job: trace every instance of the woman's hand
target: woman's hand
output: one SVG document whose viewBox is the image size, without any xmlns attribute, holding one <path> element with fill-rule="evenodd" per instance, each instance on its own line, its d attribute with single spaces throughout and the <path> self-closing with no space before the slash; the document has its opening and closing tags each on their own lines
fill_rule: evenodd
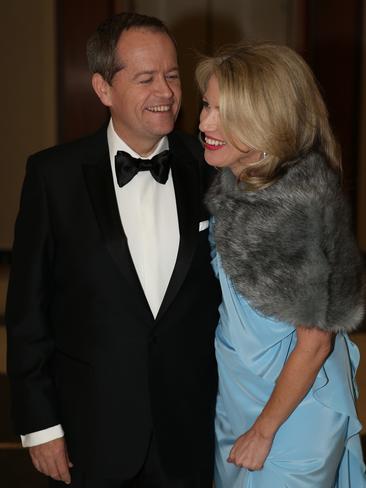
<svg viewBox="0 0 366 488">
<path fill-rule="evenodd" d="M 254 425 L 252 428 L 238 438 L 235 442 L 231 450 L 227 461 L 234 464 L 239 467 L 243 467 L 249 470 L 261 470 L 271 448 L 273 440 L 273 436 L 264 436 Z"/>
<path fill-rule="evenodd" d="M 334 334 L 315 328 L 310 328 L 298 326 L 296 330 L 297 336 L 297 343 L 284 366 L 278 378 L 270 398 L 253 425 L 249 430 L 237 439 L 232 448 L 227 461 L 233 463 L 239 467 L 244 467 L 250 470 L 258 470 L 262 468 L 271 448 L 274 437 L 278 429 L 303 399 L 314 382 L 318 373 L 324 362 L 333 349 Z"/>
</svg>

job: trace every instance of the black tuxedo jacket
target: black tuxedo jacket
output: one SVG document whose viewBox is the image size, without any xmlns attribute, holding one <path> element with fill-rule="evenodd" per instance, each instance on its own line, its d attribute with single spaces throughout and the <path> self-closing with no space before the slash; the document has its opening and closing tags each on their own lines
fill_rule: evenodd
<svg viewBox="0 0 366 488">
<path fill-rule="evenodd" d="M 217 379 L 214 355 L 214 330 L 218 320 L 219 289 L 211 269 L 207 228 L 199 233 L 199 222 L 209 218 L 201 202 L 205 190 L 207 169 L 200 159 L 200 151 L 195 140 L 180 133 L 173 133 L 168 137 L 172 155 L 172 171 L 178 211 L 180 242 L 176 265 L 158 315 L 154 320 L 135 271 L 119 215 L 113 184 L 105 129 L 90 137 L 40 152 L 29 159 L 16 228 L 6 316 L 8 331 L 8 371 L 11 382 L 14 418 L 17 431 L 22 434 L 36 431 L 61 423 L 64 429 L 70 456 L 76 466 L 106 475 L 127 478 L 134 475 L 142 465 L 153 430 L 167 472 L 179 474 L 204 463 L 210 465 L 212 456 L 213 418 Z"/>
</svg>

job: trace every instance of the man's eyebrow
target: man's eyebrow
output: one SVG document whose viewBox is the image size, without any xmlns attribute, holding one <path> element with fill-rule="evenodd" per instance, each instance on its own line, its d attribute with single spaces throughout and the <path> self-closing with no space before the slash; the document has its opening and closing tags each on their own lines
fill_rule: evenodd
<svg viewBox="0 0 366 488">
<path fill-rule="evenodd" d="M 154 70 L 145 70 L 137 73 L 133 76 L 133 80 L 145 75 L 152 75 L 156 73 L 158 71 Z M 179 71 L 179 70 L 178 66 L 174 66 L 167 71 L 167 73 L 170 73 L 174 71 Z"/>
</svg>

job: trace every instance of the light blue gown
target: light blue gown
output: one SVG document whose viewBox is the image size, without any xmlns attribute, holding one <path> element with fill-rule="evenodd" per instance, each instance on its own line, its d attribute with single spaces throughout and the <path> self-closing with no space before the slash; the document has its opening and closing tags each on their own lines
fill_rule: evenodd
<svg viewBox="0 0 366 488">
<path fill-rule="evenodd" d="M 356 386 L 354 378 L 359 361 L 359 351 L 345 333 L 337 334 L 333 351 L 319 372 L 312 388 L 304 399 L 277 432 L 269 455 L 262 470 L 251 472 L 243 468 L 238 468 L 226 461 L 233 444 L 238 437 L 250 428 L 268 400 L 283 366 L 296 343 L 296 329 L 292 326 L 266 317 L 256 312 L 242 296 L 237 293 L 221 265 L 220 258 L 217 254 L 213 260 L 213 266 L 222 286 L 223 302 L 220 308 L 220 320 L 216 334 L 216 351 L 219 373 L 219 388 L 216 415 L 216 451 L 215 488 L 366 488 L 366 477 L 358 432 L 362 429 L 355 410 Z"/>
</svg>

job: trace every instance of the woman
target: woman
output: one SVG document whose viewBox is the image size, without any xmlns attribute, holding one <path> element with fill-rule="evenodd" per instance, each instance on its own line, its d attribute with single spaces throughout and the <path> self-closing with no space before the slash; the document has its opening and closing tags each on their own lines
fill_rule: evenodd
<svg viewBox="0 0 366 488">
<path fill-rule="evenodd" d="M 207 204 L 213 215 L 212 232 L 217 251 L 212 261 L 222 288 L 223 298 L 216 338 L 216 350 L 219 372 L 219 388 L 216 417 L 216 488 L 329 488 L 365 488 L 366 480 L 358 433 L 361 427 L 355 411 L 356 387 L 354 377 L 359 359 L 357 347 L 348 339 L 347 332 L 357 327 L 363 316 L 362 277 L 362 262 L 350 229 L 349 210 L 340 190 L 340 158 L 328 121 L 327 112 L 311 71 L 303 60 L 289 48 L 263 43 L 234 46 L 220 52 L 217 57 L 203 59 L 197 69 L 197 79 L 204 98 L 200 125 L 207 163 L 220 170 L 207 196 Z"/>
</svg>

